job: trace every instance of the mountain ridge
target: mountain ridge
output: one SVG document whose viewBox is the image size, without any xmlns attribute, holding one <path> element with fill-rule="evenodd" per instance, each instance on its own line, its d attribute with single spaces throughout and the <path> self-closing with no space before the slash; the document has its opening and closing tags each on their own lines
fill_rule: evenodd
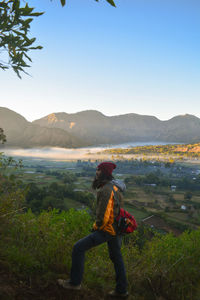
<svg viewBox="0 0 200 300">
<path fill-rule="evenodd" d="M 7 139 L 6 147 L 20 147 L 24 148 L 37 147 L 51 146 L 66 147 L 80 147 L 83 143 L 65 131 L 61 129 L 55 128 L 41 127 L 40 125 L 29 122 L 21 115 L 9 109 L 0 107 L 0 127 L 3 128 L 5 134 Z"/>
<path fill-rule="evenodd" d="M 189 114 L 176 116 L 166 121 L 160 121 L 157 117 L 132 113 L 114 116 L 107 116 L 97 111 L 89 110 L 71 114 L 66 113 L 62 113 L 62 118 L 60 119 L 60 113 L 53 113 L 56 118 L 56 122 L 48 123 L 48 114 L 46 117 L 33 121 L 34 124 L 39 124 L 42 126 L 61 128 L 71 133 L 75 136 L 86 141 L 89 145 L 113 143 L 120 143 L 134 141 L 155 141 L 178 142 L 195 142 L 200 140 L 200 119 L 197 117 Z M 82 117 L 86 114 L 87 118 Z"/>
<path fill-rule="evenodd" d="M 23 116 L 7 108 L 0 107 L 0 127 L 3 128 L 7 138 L 6 146 L 11 147 L 35 147 L 54 146 L 68 148 L 91 146 L 103 144 L 117 144 L 129 142 L 149 142 L 153 141 L 160 142 L 194 143 L 200 141 L 200 119 L 193 115 L 188 114 L 176 116 L 166 121 L 160 121 L 156 116 L 142 115 L 131 113 L 113 116 L 107 116 L 96 110 L 86 110 L 71 114 L 64 112 L 52 113 L 45 116 L 32 122 L 28 122 Z"/>
</svg>

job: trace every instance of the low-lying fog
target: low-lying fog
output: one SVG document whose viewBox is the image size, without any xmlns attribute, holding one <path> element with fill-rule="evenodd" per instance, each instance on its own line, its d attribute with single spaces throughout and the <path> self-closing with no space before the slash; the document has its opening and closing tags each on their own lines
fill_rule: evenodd
<svg viewBox="0 0 200 300">
<path fill-rule="evenodd" d="M 30 157 L 39 158 L 53 159 L 60 160 L 65 160 L 84 159 L 88 159 L 93 158 L 97 156 L 96 153 L 107 149 L 116 148 L 126 148 L 139 146 L 152 145 L 164 145 L 169 143 L 161 142 L 138 142 L 136 143 L 127 143 L 116 145 L 105 145 L 94 147 L 70 149 L 54 147 L 46 148 L 41 148 L 19 149 L 9 148 L 11 149 L 4 148 L 6 149 L 2 149 L 2 151 L 5 155 L 10 156 Z"/>
</svg>

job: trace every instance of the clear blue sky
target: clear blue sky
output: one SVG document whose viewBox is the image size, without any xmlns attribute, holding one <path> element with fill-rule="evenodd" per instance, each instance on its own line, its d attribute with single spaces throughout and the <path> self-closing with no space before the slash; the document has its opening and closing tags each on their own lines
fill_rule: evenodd
<svg viewBox="0 0 200 300">
<path fill-rule="evenodd" d="M 162 120 L 169 119 L 174 116 L 187 113 L 200 117 L 200 0 L 115 0 L 117 8 L 113 8 L 104 0 L 97 2 L 93 0 L 67 0 L 67 5 L 63 9 L 58 0 L 30 0 L 29 3 L 35 7 L 37 11 L 45 11 L 45 14 L 34 21 L 32 26 L 31 35 L 37 37 L 37 44 L 43 45 L 45 49 L 30 53 L 34 63 L 29 71 L 32 77 L 23 75 L 22 81 L 18 79 L 13 71 L 0 71 L 0 106 L 7 107 L 21 114 L 29 121 L 42 117 L 50 113 L 63 111 L 69 113 L 90 109 L 98 110 L 108 116 L 129 113 L 135 113 L 155 116 Z"/>
</svg>

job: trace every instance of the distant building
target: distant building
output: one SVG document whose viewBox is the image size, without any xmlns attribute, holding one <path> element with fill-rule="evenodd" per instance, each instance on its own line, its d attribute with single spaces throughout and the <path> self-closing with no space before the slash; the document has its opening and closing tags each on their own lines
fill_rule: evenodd
<svg viewBox="0 0 200 300">
<path fill-rule="evenodd" d="M 181 205 L 181 209 L 184 210 L 188 209 L 187 208 L 185 205 Z"/>
<path fill-rule="evenodd" d="M 174 185 L 171 186 L 171 191 L 174 192 L 176 191 L 176 186 Z"/>
</svg>

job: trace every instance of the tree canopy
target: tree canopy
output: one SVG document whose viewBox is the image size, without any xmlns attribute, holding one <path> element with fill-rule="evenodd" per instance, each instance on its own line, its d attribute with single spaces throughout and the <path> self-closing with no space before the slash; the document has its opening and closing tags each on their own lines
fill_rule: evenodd
<svg viewBox="0 0 200 300">
<path fill-rule="evenodd" d="M 41 16 L 45 12 L 36 12 L 34 8 L 29 6 L 28 1 L 18 0 L 2 0 L 0 3 L 0 69 L 5 70 L 11 68 L 15 71 L 19 78 L 21 78 L 20 72 L 26 73 L 25 69 L 31 66 L 28 64 L 32 61 L 29 55 L 29 50 L 35 50 L 42 49 L 42 46 L 38 45 L 35 46 L 36 37 L 29 37 L 29 33 L 31 25 L 31 23 L 35 17 Z M 106 0 L 110 5 L 115 6 L 114 0 Z M 67 0 L 60 0 L 62 6 L 64 6 Z M 94 1 L 99 2 L 99 0 Z"/>
</svg>

